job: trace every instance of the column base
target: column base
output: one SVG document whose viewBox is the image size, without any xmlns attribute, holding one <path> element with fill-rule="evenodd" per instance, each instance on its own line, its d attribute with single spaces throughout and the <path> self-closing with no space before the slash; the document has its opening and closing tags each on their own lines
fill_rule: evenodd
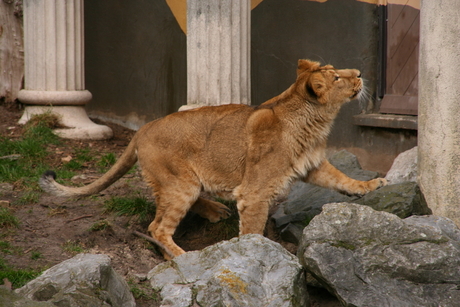
<svg viewBox="0 0 460 307">
<path fill-rule="evenodd" d="M 99 125 L 92 122 L 89 118 L 83 106 L 26 106 L 23 115 L 18 123 L 23 124 L 27 123 L 33 115 L 42 114 L 48 112 L 58 115 L 60 119 L 60 123 L 67 128 L 55 129 L 54 133 L 63 138 L 72 139 L 99 140 L 103 140 L 111 138 L 113 135 L 112 129 L 104 125 Z"/>
<path fill-rule="evenodd" d="M 186 104 L 188 105 L 183 105 L 177 110 L 179 111 L 183 111 L 190 110 L 206 106 L 207 105 L 199 104 Z"/>
</svg>

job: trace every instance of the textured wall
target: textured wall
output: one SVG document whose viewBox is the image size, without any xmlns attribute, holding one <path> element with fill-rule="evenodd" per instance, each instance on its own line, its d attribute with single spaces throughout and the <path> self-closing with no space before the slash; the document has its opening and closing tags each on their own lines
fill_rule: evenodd
<svg viewBox="0 0 460 307">
<path fill-rule="evenodd" d="M 173 112 L 186 103 L 186 37 L 165 1 L 92 1 L 85 1 L 86 87 L 93 95 L 93 100 L 88 106 L 89 114 L 104 118 L 109 118 L 114 121 L 136 129 L 146 122 Z"/>
</svg>

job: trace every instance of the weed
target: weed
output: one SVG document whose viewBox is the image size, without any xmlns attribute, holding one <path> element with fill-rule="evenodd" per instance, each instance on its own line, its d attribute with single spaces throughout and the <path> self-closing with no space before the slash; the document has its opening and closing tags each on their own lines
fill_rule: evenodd
<svg viewBox="0 0 460 307">
<path fill-rule="evenodd" d="M 81 244 L 81 243 L 76 241 L 68 240 L 63 244 L 62 249 L 66 252 L 73 254 L 76 254 L 84 252 L 85 250 Z"/>
<path fill-rule="evenodd" d="M 60 124 L 61 119 L 59 115 L 51 113 L 51 111 L 47 111 L 47 112 L 40 114 L 33 115 L 30 119 L 25 126 L 25 129 L 28 130 L 35 127 L 39 126 L 43 126 L 52 129 L 56 128 L 60 128 L 64 127 Z"/>
<path fill-rule="evenodd" d="M 17 227 L 19 226 L 19 222 L 18 218 L 13 215 L 8 208 L 0 208 L 0 227 L 4 228 L 5 227 Z"/>
<path fill-rule="evenodd" d="M 33 190 L 38 188 L 37 182 L 40 175 L 49 168 L 44 164 L 47 154 L 46 147 L 50 144 L 57 144 L 59 141 L 58 137 L 54 135 L 50 128 L 43 124 L 37 124 L 28 126 L 22 138 L 15 140 L 11 140 L 5 137 L 0 137 L 0 156 L 5 156 L 16 155 L 18 159 L 0 159 L 0 182 L 13 182 L 18 186 L 26 187 Z"/>
<path fill-rule="evenodd" d="M 150 288 L 137 283 L 132 279 L 128 279 L 128 284 L 130 288 L 130 290 L 133 295 L 135 299 L 140 299 L 152 301 L 157 302 L 159 302 L 159 297 L 157 293 Z"/>
<path fill-rule="evenodd" d="M 5 263 L 4 259 L 0 258 L 0 283 L 2 283 L 3 285 L 4 279 L 8 279 L 12 284 L 14 288 L 19 288 L 23 286 L 28 282 L 41 274 L 41 272 L 36 270 L 30 269 L 14 269 Z"/>
<path fill-rule="evenodd" d="M 51 208 L 50 206 L 50 209 L 48 213 L 49 216 L 55 216 L 61 214 L 65 215 L 66 213 L 67 215 L 67 210 L 65 206 L 58 206 L 55 208 Z"/>
<path fill-rule="evenodd" d="M 85 148 L 83 149 L 76 149 L 75 151 L 74 158 L 68 162 L 63 165 L 63 169 L 66 170 L 78 170 L 82 169 L 85 165 L 85 163 L 90 161 L 93 160 L 93 157 L 90 150 Z"/>
<path fill-rule="evenodd" d="M 34 260 L 39 260 L 37 259 L 43 258 L 43 256 L 40 252 L 36 251 L 32 251 L 31 255 L 31 259 Z"/>
<path fill-rule="evenodd" d="M 11 254 L 13 253 L 13 249 L 10 243 L 5 241 L 0 241 L 0 252 L 4 253 L 5 254 Z"/>
<path fill-rule="evenodd" d="M 25 191 L 21 196 L 18 201 L 18 204 L 22 205 L 34 203 L 38 203 L 40 197 L 40 193 L 39 193 L 35 191 Z"/>
<path fill-rule="evenodd" d="M 75 158 L 77 161 L 86 162 L 92 161 L 94 158 L 92 154 L 90 149 L 86 148 L 82 148 L 84 149 L 77 149 L 75 153 Z"/>
<path fill-rule="evenodd" d="M 116 157 L 114 153 L 108 153 L 104 155 L 103 155 L 100 160 L 97 164 L 98 167 L 100 172 L 104 172 L 116 162 Z"/>
<path fill-rule="evenodd" d="M 70 161 L 66 163 L 63 165 L 63 169 L 70 170 L 79 170 L 83 168 L 83 164 L 80 162 L 76 160 L 70 160 Z"/>
<path fill-rule="evenodd" d="M 112 226 L 108 223 L 110 222 L 106 220 L 102 220 L 95 223 L 90 227 L 90 231 L 101 231 L 106 229 Z"/>
<path fill-rule="evenodd" d="M 63 183 L 63 180 L 67 180 L 70 179 L 75 176 L 75 172 L 72 171 L 67 169 L 59 169 L 61 170 L 56 170 L 57 177 L 57 181 L 61 183 Z"/>
<path fill-rule="evenodd" d="M 148 201 L 145 197 L 139 196 L 134 198 L 120 197 L 115 196 L 110 199 L 105 201 L 104 205 L 107 211 L 115 212 L 119 215 L 138 216 L 139 221 L 142 222 L 151 221 L 155 214 L 155 207 L 153 202 Z"/>
</svg>

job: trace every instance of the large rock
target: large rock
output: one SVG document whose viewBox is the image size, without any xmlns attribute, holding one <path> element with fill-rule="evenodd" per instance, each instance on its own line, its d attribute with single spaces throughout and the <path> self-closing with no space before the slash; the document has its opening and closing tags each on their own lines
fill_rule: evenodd
<svg viewBox="0 0 460 307">
<path fill-rule="evenodd" d="M 362 169 L 357 157 L 353 154 L 345 150 L 341 150 L 331 155 L 328 160 L 333 165 L 348 176 L 357 180 L 365 181 L 377 178 L 379 176 L 378 172 L 371 171 Z"/>
<path fill-rule="evenodd" d="M 417 162 L 418 150 L 417 146 L 413 148 L 402 153 L 397 156 L 392 165 L 392 166 L 385 177 L 390 184 L 396 184 L 409 181 L 412 182 L 417 182 Z"/>
<path fill-rule="evenodd" d="M 402 219 L 412 215 L 428 215 L 433 213 L 427 204 L 423 194 L 416 182 L 407 181 L 399 184 L 388 185 L 377 190 L 370 192 L 360 199 L 353 201 L 356 203 L 368 206 L 378 211 L 384 211 L 395 214 Z"/>
<path fill-rule="evenodd" d="M 295 256 L 286 251 L 281 245 L 259 235 L 247 235 L 228 241 L 224 241 L 199 251 L 189 252 L 165 263 L 160 264 L 149 272 L 148 277 L 153 288 L 161 293 L 162 306 L 191 306 L 195 304 L 203 306 L 309 306 L 309 301 L 304 273 L 302 267 Z"/>
<path fill-rule="evenodd" d="M 80 254 L 55 266 L 47 270 L 40 276 L 15 291 L 18 294 L 26 298 L 36 301 L 48 301 L 57 306 L 75 307 L 80 306 L 114 306 L 125 307 L 136 306 L 135 301 L 125 280 L 115 272 L 111 266 L 111 262 L 109 257 L 105 255 L 85 254 Z"/>
<path fill-rule="evenodd" d="M 14 306 L 21 307 L 54 307 L 57 306 L 50 302 L 39 302 L 28 299 L 12 291 L 4 286 L 0 286 L 0 307 L 10 307 Z"/>
<path fill-rule="evenodd" d="M 460 230 L 450 219 L 433 216 L 412 216 L 403 220 L 390 213 L 376 211 L 366 206 L 344 203 L 325 205 L 321 214 L 314 218 L 304 231 L 298 254 L 302 264 L 326 287 L 338 297 L 344 306 L 408 306 L 458 306 L 460 299 Z"/>
<path fill-rule="evenodd" d="M 301 237 L 302 230 L 309 223 L 312 218 L 320 213 L 324 204 L 335 202 L 350 202 L 358 199 L 358 197 L 345 195 L 333 190 L 316 186 L 302 182 L 296 182 L 291 189 L 287 200 L 280 205 L 278 209 L 272 217 L 276 226 L 280 231 L 281 238 L 286 241 L 298 244 Z M 378 177 L 378 173 L 362 169 L 358 161 L 356 156 L 344 150 L 332 154 L 329 159 L 330 163 L 350 177 L 359 180 L 367 181 Z"/>
</svg>

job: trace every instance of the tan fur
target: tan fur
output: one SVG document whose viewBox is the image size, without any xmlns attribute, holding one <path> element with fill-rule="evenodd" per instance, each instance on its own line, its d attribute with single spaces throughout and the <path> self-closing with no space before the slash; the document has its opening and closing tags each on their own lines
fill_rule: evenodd
<svg viewBox="0 0 460 307">
<path fill-rule="evenodd" d="M 199 197 L 202 190 L 236 199 L 240 220 L 240 234 L 255 233 L 262 234 L 267 220 L 269 206 L 278 195 L 285 193 L 294 180 L 302 180 L 350 194 L 364 194 L 386 184 L 385 179 L 376 179 L 365 182 L 351 179 L 332 166 L 325 158 L 326 141 L 333 122 L 342 104 L 362 94 L 363 85 L 359 71 L 351 69 L 337 70 L 329 65 L 321 67 L 319 63 L 299 59 L 296 82 L 284 92 L 257 107 L 242 105 L 227 105 L 201 108 L 172 114 L 147 124 L 138 131 L 122 156 L 108 173 L 88 186 L 77 188 L 65 187 L 56 183 L 49 173 L 45 174 L 40 181 L 42 188 L 50 193 L 63 196 L 90 195 L 99 192 L 122 176 L 138 159 L 145 181 L 153 188 L 157 206 L 156 217 L 149 227 L 150 234 L 175 256 L 185 252 L 174 243 L 172 237 L 178 224 L 190 209 L 213 222 L 228 217 L 229 212 L 225 206 Z"/>
</svg>

